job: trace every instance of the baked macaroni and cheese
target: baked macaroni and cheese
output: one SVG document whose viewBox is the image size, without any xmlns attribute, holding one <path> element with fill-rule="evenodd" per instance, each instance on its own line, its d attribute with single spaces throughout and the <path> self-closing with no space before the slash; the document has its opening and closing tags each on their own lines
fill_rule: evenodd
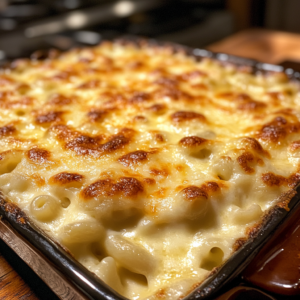
<svg viewBox="0 0 300 300">
<path fill-rule="evenodd" d="M 221 63 L 210 59 L 197 59 L 167 46 L 137 45 L 105 42 L 94 48 L 75 49 L 61 54 L 51 52 L 49 58 L 42 60 L 17 60 L 8 68 L 2 68 L 0 76 L 0 189 L 7 200 L 16 203 L 43 231 L 68 249 L 76 259 L 120 294 L 130 299 L 180 299 L 204 280 L 213 269 L 225 262 L 234 251 L 241 246 L 260 224 L 266 212 L 280 202 L 281 196 L 292 192 L 299 182 L 300 136 L 300 100 L 299 83 L 291 82 L 284 73 L 252 74 L 250 68 Z"/>
</svg>

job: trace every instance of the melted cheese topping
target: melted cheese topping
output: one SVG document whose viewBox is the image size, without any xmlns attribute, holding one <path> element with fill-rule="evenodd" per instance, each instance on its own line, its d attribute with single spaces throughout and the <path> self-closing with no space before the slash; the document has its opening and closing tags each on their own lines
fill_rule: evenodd
<svg viewBox="0 0 300 300">
<path fill-rule="evenodd" d="M 296 186 L 299 180 L 298 167 L 300 155 L 300 96 L 298 84 L 289 81 L 284 74 L 251 74 L 251 70 L 207 59 L 197 60 L 181 52 L 175 53 L 167 47 L 123 45 L 115 43 L 105 43 L 95 48 L 77 49 L 42 60 L 19 60 L 14 62 L 11 69 L 2 69 L 0 76 L 0 186 L 7 198 L 16 203 L 47 233 L 69 249 L 80 262 L 118 292 L 131 299 L 178 299 L 189 292 L 207 276 L 213 268 L 222 264 L 246 239 L 266 211 L 277 203 L 280 195 Z"/>
</svg>

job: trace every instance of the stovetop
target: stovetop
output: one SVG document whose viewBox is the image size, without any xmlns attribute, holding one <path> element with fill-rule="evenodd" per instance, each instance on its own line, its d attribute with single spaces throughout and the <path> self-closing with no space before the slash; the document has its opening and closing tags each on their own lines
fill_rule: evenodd
<svg viewBox="0 0 300 300">
<path fill-rule="evenodd" d="M 212 39 L 218 39 L 220 35 L 230 34 L 233 28 L 230 13 L 225 10 L 225 0 L 191 0 L 187 1 L 181 0 L 122 0 L 116 1 L 98 0 L 37 0 L 33 1 L 23 0 L 0 0 L 0 59 L 4 60 L 26 56 L 38 49 L 57 48 L 61 50 L 66 50 L 75 46 L 86 45 L 94 45 L 105 39 L 112 39 L 126 34 L 166 39 L 176 42 L 184 43 L 190 46 L 203 46 Z M 216 30 L 210 30 L 210 26 L 223 27 L 215 34 Z M 212 31 L 207 40 L 207 33 L 202 37 L 200 32 Z M 214 16 L 214 23 L 209 19 Z M 224 23 L 223 26 L 219 26 L 220 21 Z"/>
</svg>

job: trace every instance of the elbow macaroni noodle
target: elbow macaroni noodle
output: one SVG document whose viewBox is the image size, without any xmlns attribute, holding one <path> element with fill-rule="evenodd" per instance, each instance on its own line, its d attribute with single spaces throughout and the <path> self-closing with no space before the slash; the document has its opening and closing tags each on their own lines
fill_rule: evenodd
<svg viewBox="0 0 300 300">
<path fill-rule="evenodd" d="M 264 214 L 278 202 L 281 195 L 296 187 L 299 181 L 300 121 L 300 100 L 299 83 L 291 82 L 284 73 L 253 74 L 250 69 L 208 59 L 197 60 L 180 51 L 175 53 L 170 47 L 111 43 L 107 42 L 93 48 L 76 49 L 42 60 L 16 60 L 11 68 L 0 70 L 0 188 L 6 197 L 17 204 L 39 227 L 69 250 L 77 260 L 119 293 L 130 299 L 181 299 L 208 276 L 211 270 L 225 262 L 247 236 L 262 220 Z"/>
<path fill-rule="evenodd" d="M 35 197 L 31 202 L 30 207 L 30 211 L 31 215 L 39 221 L 44 222 L 50 221 L 56 218 L 57 213 L 58 214 L 60 206 L 58 199 L 48 195 L 42 195 Z"/>
</svg>

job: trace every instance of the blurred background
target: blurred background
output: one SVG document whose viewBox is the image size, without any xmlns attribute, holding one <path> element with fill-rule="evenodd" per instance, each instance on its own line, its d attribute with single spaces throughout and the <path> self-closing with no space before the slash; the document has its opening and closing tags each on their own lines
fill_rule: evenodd
<svg viewBox="0 0 300 300">
<path fill-rule="evenodd" d="M 300 0 L 122 0 L 116 1 L 98 0 L 0 0 L 0 60 L 5 60 L 22 56 L 26 56 L 38 49 L 57 48 L 63 50 L 80 45 L 95 45 L 103 39 L 110 39 L 128 34 L 148 37 L 175 42 L 195 47 L 210 47 L 214 50 L 215 43 L 242 30 L 253 28 L 260 28 L 300 33 Z"/>
</svg>

